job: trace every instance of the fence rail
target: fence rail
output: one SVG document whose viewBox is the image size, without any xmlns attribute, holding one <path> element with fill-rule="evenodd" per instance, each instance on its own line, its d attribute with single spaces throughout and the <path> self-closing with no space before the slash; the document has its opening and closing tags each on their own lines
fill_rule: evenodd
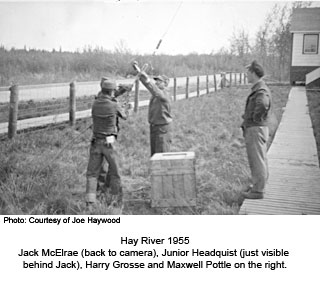
<svg viewBox="0 0 320 288">
<path fill-rule="evenodd" d="M 91 82 L 77 82 L 54 84 L 50 84 L 23 86 L 14 85 L 10 87 L 0 87 L 0 134 L 8 134 L 8 138 L 12 138 L 16 135 L 17 131 L 37 127 L 64 122 L 68 122 L 73 126 L 77 119 L 87 118 L 91 116 L 91 106 L 93 102 L 93 97 L 100 89 L 100 81 L 93 81 Z M 228 72 L 219 74 L 172 78 L 169 85 L 174 101 L 196 97 L 214 92 L 220 89 L 247 83 L 245 74 Z M 149 102 L 149 97 L 145 87 L 132 79 L 125 79 L 121 80 L 117 80 L 117 84 L 135 84 L 134 93 L 134 100 L 130 103 L 134 108 L 134 112 L 138 112 L 139 107 L 147 106 Z"/>
</svg>

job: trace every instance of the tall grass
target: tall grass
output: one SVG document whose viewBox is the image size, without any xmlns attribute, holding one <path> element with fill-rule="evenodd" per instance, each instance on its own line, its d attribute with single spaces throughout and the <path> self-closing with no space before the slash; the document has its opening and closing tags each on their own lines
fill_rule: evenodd
<svg viewBox="0 0 320 288">
<path fill-rule="evenodd" d="M 240 193 L 248 183 L 249 171 L 240 126 L 246 98 L 250 87 L 227 89 L 198 98 L 173 102 L 173 134 L 172 151 L 194 151 L 196 155 L 196 170 L 197 204 L 195 208 L 156 209 L 151 207 L 148 201 L 150 189 L 149 127 L 147 121 L 147 109 L 142 109 L 127 120 L 121 122 L 121 129 L 116 148 L 118 152 L 124 190 L 125 206 L 122 214 L 237 214 L 241 201 Z M 83 200 L 85 189 L 85 173 L 89 155 L 88 151 L 91 129 L 87 129 L 90 123 L 90 119 L 77 123 L 76 130 L 67 126 L 57 129 L 36 130 L 30 133 L 20 134 L 13 140 L 0 142 L 0 214 L 110 214 L 114 212 L 102 204 L 94 211 L 87 211 Z M 274 102 L 273 133 L 281 117 L 282 109 L 287 99 L 289 87 L 277 87 L 272 87 Z"/>
<path fill-rule="evenodd" d="M 313 128 L 315 138 L 317 146 L 318 156 L 319 162 L 320 164 L 320 91 L 308 91 L 307 89 L 307 95 L 309 110 Z"/>
</svg>

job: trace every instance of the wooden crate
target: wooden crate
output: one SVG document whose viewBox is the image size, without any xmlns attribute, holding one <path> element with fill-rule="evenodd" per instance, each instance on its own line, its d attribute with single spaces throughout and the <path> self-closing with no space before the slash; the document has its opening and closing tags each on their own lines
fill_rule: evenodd
<svg viewBox="0 0 320 288">
<path fill-rule="evenodd" d="M 151 203 L 152 207 L 171 207 L 196 206 L 196 189 L 195 166 L 195 156 L 194 152 L 170 152 L 168 153 L 157 153 L 152 156 L 151 160 Z"/>
</svg>

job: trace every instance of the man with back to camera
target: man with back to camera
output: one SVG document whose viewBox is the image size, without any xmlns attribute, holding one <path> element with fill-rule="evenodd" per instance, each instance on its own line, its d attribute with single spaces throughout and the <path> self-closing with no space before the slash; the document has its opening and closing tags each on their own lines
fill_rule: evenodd
<svg viewBox="0 0 320 288">
<path fill-rule="evenodd" d="M 248 82 L 252 84 L 251 92 L 246 101 L 245 112 L 242 118 L 244 119 L 241 126 L 245 140 L 248 159 L 251 172 L 252 184 L 249 188 L 243 195 L 246 199 L 262 199 L 264 196 L 265 188 L 268 178 L 267 146 L 269 134 L 269 130 L 268 126 L 269 122 L 269 117 L 272 99 L 271 98 L 271 92 L 262 79 L 264 72 L 263 68 L 257 61 L 253 61 L 250 65 L 246 66 Z"/>
<path fill-rule="evenodd" d="M 109 165 L 106 180 L 106 186 L 110 187 L 110 191 L 112 198 L 112 202 L 113 206 L 121 208 L 122 204 L 122 188 L 118 165 L 118 157 L 115 148 L 116 139 L 119 131 L 117 124 L 118 117 L 123 119 L 127 119 L 128 113 L 121 108 L 117 101 L 114 101 L 114 95 L 117 88 L 116 81 L 109 79 L 104 79 L 101 84 L 101 90 L 94 102 L 92 107 L 93 129 L 93 136 L 90 149 L 90 156 L 86 174 L 87 178 L 86 191 L 86 202 L 89 207 L 96 203 L 96 199 L 98 179 L 103 163 L 103 159 L 105 158 Z"/>
<path fill-rule="evenodd" d="M 135 60 L 132 64 L 134 68 L 139 72 L 138 75 L 139 79 L 148 90 L 151 94 L 149 105 L 148 116 L 148 120 L 150 127 L 150 136 L 151 156 L 156 153 L 169 152 L 170 148 L 171 140 L 171 124 L 172 120 L 171 111 L 171 97 L 168 92 L 167 88 L 169 84 L 169 78 L 164 75 L 160 75 L 153 78 L 154 83 L 150 78 L 145 71 L 140 71 L 138 64 Z"/>
<path fill-rule="evenodd" d="M 108 194 L 109 189 L 110 181 L 108 171 L 105 167 L 105 158 L 103 158 L 103 163 L 102 163 L 99 175 L 98 180 L 97 188 L 98 196 L 104 194 L 105 198 L 110 198 Z M 133 87 L 133 84 L 119 84 L 114 92 L 114 96 L 111 100 L 117 102 L 119 97 L 126 93 L 130 93 Z M 102 86 L 103 82 L 111 79 L 110 77 L 104 76 L 101 79 L 100 83 L 100 87 L 101 89 L 96 96 L 95 99 L 99 98 L 102 94 Z M 119 121 L 119 117 L 117 117 L 117 119 L 116 123 L 118 134 L 120 130 Z M 130 106 L 127 102 L 125 109 L 130 109 Z"/>
</svg>

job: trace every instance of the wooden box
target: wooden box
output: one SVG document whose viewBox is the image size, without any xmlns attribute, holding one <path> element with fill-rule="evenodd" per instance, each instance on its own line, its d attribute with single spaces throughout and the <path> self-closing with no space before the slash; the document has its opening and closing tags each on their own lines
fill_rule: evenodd
<svg viewBox="0 0 320 288">
<path fill-rule="evenodd" d="M 195 156 L 194 152 L 170 152 L 166 153 L 156 153 L 151 158 L 151 203 L 152 207 L 169 207 L 192 206 L 196 206 L 196 188 L 195 165 Z"/>
</svg>

